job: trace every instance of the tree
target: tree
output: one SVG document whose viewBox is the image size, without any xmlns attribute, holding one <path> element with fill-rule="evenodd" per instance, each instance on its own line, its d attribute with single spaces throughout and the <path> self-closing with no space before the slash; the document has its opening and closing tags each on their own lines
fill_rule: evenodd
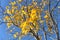
<svg viewBox="0 0 60 40">
<path fill-rule="evenodd" d="M 3 18 L 5 22 L 8 22 L 6 23 L 8 28 L 10 28 L 12 24 L 13 25 L 14 25 L 21 29 L 20 36 L 23 35 L 24 36 L 29 34 L 35 37 L 36 39 L 37 40 L 41 40 L 41 35 L 39 35 L 39 31 L 42 30 L 43 30 L 44 34 L 45 40 L 47 40 L 47 36 L 48 34 L 46 33 L 51 33 L 48 35 L 55 33 L 56 33 L 57 37 L 57 40 L 59 40 L 59 33 L 58 26 L 53 17 L 53 14 L 52 13 L 57 6 L 60 1 L 60 0 L 57 2 L 56 6 L 54 6 L 50 11 L 50 0 L 43 0 L 40 2 L 39 2 L 36 0 L 30 0 L 32 1 L 29 5 L 27 1 L 29 0 L 26 0 L 26 5 L 22 5 L 21 8 L 19 5 L 25 0 L 14 0 L 12 3 L 12 1 L 8 4 L 11 6 L 6 6 L 6 10 L 4 12 L 5 17 Z M 46 10 L 44 10 L 44 8 L 47 4 L 48 5 L 48 9 Z M 46 25 L 48 27 L 46 32 L 45 27 L 44 25 Z M 15 36 L 14 37 L 16 37 L 17 34 L 18 36 L 18 33 L 17 33 L 13 35 Z M 52 31 L 54 30 L 55 32 Z M 5 14 L 6 14 L 6 15 L 5 16 Z M 45 23 L 47 24 L 44 24 Z M 53 29 L 53 28 L 54 28 L 55 29 Z M 12 31 L 12 30 L 11 29 L 11 31 Z"/>
</svg>

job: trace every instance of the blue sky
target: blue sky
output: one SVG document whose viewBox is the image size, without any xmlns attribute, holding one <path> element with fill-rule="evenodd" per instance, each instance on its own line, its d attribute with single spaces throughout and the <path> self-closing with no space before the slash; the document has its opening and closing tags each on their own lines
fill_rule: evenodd
<svg viewBox="0 0 60 40">
<path fill-rule="evenodd" d="M 1 23 L 3 24 L 0 24 L 0 40 L 17 40 L 17 37 L 16 39 L 12 36 L 15 32 L 19 32 L 21 30 L 19 28 L 15 27 L 15 29 L 12 33 L 8 33 L 9 30 L 14 28 L 14 27 L 9 29 L 8 31 L 7 28 L 7 27 L 5 23 Z M 54 19 L 57 21 L 59 29 L 60 31 L 60 13 L 57 12 L 60 10 L 60 8 L 57 7 L 54 11 L 53 13 L 54 15 Z M 10 4 L 9 3 L 10 0 L 0 0 L 1 4 L 0 2 L 0 7 L 1 5 L 4 10 L 5 10 L 5 7 Z M 29 40 L 30 39 L 31 40 L 35 40 L 32 36 L 26 35 L 28 36 L 25 36 L 21 39 L 24 40 Z M 57 0 L 52 0 L 54 1 L 51 0 L 52 3 L 53 1 L 53 4 L 51 4 L 51 8 L 55 6 L 57 2 Z M 1 18 L 4 16 L 2 15 L 1 14 L 3 13 L 0 13 L 1 16 L 0 16 L 1 21 L 2 19 Z M 49 38 L 49 35 L 47 38 L 49 40 L 53 40 Z M 40 31 L 41 35 L 42 34 L 44 33 Z M 25 3 L 22 3 L 23 6 L 24 4 L 27 5 Z M 52 37 L 56 36 L 54 35 L 56 34 L 52 35 Z M 32 2 L 29 0 L 28 3 Z M 60 3 L 57 5 L 60 6 Z M 47 7 L 44 8 L 47 9 Z M 43 38 L 42 38 L 43 40 L 45 39 Z M 39 1 L 40 1 L 41 0 L 39 0 Z M 0 8 L 0 10 L 1 10 L 1 9 Z"/>
</svg>

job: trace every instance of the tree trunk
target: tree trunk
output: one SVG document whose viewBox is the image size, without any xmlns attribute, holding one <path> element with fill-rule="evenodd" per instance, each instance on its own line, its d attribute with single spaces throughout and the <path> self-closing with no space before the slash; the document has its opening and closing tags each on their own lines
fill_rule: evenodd
<svg viewBox="0 0 60 40">
<path fill-rule="evenodd" d="M 38 34 L 37 34 L 32 30 L 30 30 L 30 34 L 31 32 L 36 39 L 37 40 L 41 40 L 41 39 Z"/>
</svg>

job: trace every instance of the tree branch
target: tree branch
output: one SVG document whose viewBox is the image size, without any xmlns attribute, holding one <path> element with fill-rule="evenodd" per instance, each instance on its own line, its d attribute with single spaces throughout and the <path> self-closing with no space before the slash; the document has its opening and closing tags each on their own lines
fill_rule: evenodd
<svg viewBox="0 0 60 40">
<path fill-rule="evenodd" d="M 49 10 L 51 19 L 55 27 L 56 32 L 57 36 L 57 40 L 59 40 L 59 33 L 58 26 L 55 21 L 53 17 L 53 14 L 52 13 L 54 10 L 58 5 L 60 1 L 60 0 L 59 0 L 55 6 L 54 5 L 54 9 L 53 7 L 51 11 L 50 10 L 50 0 L 49 3 Z"/>
<path fill-rule="evenodd" d="M 34 37 L 38 40 L 41 40 L 38 35 L 39 34 L 37 34 L 31 29 L 30 28 L 30 33 L 32 33 Z"/>
</svg>

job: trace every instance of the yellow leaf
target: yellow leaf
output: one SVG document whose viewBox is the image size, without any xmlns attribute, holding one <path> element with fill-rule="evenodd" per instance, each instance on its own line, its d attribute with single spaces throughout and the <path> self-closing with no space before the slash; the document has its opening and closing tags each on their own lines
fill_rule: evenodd
<svg viewBox="0 0 60 40">
<path fill-rule="evenodd" d="M 18 35 L 18 32 L 16 32 L 16 35 Z"/>
<path fill-rule="evenodd" d="M 11 5 L 15 5 L 17 3 L 15 1 L 10 3 Z"/>
<path fill-rule="evenodd" d="M 21 27 L 26 27 L 27 26 L 27 22 L 23 22 L 20 26 Z"/>
<path fill-rule="evenodd" d="M 45 15 L 44 18 L 48 18 L 48 15 Z"/>
<path fill-rule="evenodd" d="M 4 19 L 5 20 L 9 20 L 10 19 L 9 16 L 5 16 Z"/>
<path fill-rule="evenodd" d="M 23 0 L 18 0 L 20 2 Z"/>
<path fill-rule="evenodd" d="M 18 0 L 19 1 L 17 1 L 19 5 L 23 0 Z"/>
<path fill-rule="evenodd" d="M 26 29 L 22 30 L 22 33 L 26 35 L 29 31 L 30 30 L 24 30 Z"/>
<path fill-rule="evenodd" d="M 8 9 L 5 11 L 9 14 L 11 14 L 11 11 Z"/>
<path fill-rule="evenodd" d="M 8 7 L 10 6 L 6 6 L 6 9 L 10 8 Z"/>
<path fill-rule="evenodd" d="M 27 20 L 28 22 L 32 22 L 34 21 L 30 18 L 28 18 Z"/>
<path fill-rule="evenodd" d="M 31 12 L 32 13 L 36 13 L 36 9 L 32 9 Z"/>
<path fill-rule="evenodd" d="M 14 9 L 11 10 L 13 15 L 14 12 Z"/>
<path fill-rule="evenodd" d="M 7 23 L 7 26 L 9 29 L 12 23 Z"/>
<path fill-rule="evenodd" d="M 17 21 L 21 18 L 20 17 L 18 14 L 14 19 Z"/>
<path fill-rule="evenodd" d="M 33 1 L 33 5 L 38 5 L 36 4 L 38 3 Z"/>
<path fill-rule="evenodd" d="M 37 20 L 37 18 L 38 18 L 36 13 L 32 13 L 30 14 L 31 20 L 35 21 L 33 20 Z"/>
<path fill-rule="evenodd" d="M 25 34 L 28 34 L 28 30 L 27 31 L 26 29 Z"/>
<path fill-rule="evenodd" d="M 40 20 L 40 23 L 43 23 L 44 21 L 45 20 Z"/>
<path fill-rule="evenodd" d="M 16 38 L 17 36 L 18 35 L 14 34 L 13 37 Z"/>
<path fill-rule="evenodd" d="M 22 13 L 26 15 L 26 13 L 23 9 L 22 12 Z"/>
</svg>

